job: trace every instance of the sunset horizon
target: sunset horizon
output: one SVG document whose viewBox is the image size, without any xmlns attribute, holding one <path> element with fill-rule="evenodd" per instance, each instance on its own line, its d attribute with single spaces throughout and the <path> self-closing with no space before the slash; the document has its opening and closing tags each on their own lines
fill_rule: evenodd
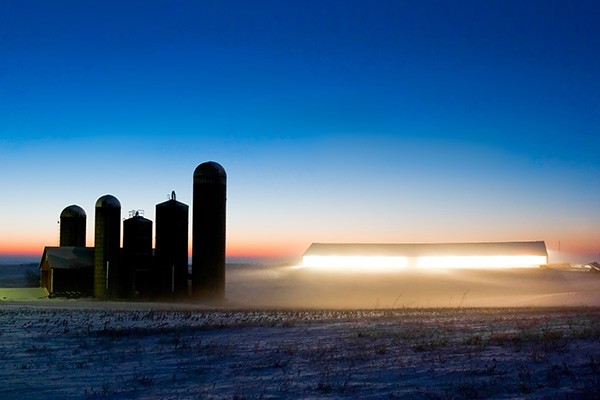
<svg viewBox="0 0 600 400">
<path fill-rule="evenodd" d="M 311 243 L 431 243 L 545 240 L 552 262 L 585 263 L 600 260 L 600 159 L 594 153 L 600 145 L 600 109 L 598 4 L 591 2 L 451 2 L 441 1 L 407 2 L 325 1 L 248 3 L 243 1 L 207 2 L 80 3 L 60 0 L 52 3 L 7 1 L 0 5 L 0 110 L 0 185 L 4 194 L 0 211 L 0 260 L 40 258 L 45 246 L 57 245 L 59 215 L 64 208 L 75 203 L 88 214 L 86 246 L 94 246 L 94 201 L 108 193 L 122 201 L 122 220 L 130 210 L 145 210 L 144 217 L 155 221 L 154 207 L 176 191 L 178 200 L 192 207 L 192 173 L 199 163 L 212 160 L 222 164 L 227 172 L 227 260 L 298 260 Z"/>
</svg>

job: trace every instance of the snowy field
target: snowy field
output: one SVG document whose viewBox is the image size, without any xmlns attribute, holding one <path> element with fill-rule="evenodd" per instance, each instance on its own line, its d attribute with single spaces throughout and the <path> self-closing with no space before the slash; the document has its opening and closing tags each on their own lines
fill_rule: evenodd
<svg viewBox="0 0 600 400">
<path fill-rule="evenodd" d="M 466 399 L 483 398 L 506 399 L 600 399 L 600 308 L 475 308 L 348 310 L 241 310 L 157 309 L 141 304 L 90 306 L 87 302 L 67 301 L 60 303 L 4 303 L 0 311 L 0 399 L 289 399 L 325 398 L 420 399 Z"/>
<path fill-rule="evenodd" d="M 0 399 L 394 399 L 600 399 L 600 274 L 584 267 L 501 271 L 439 271 L 434 273 L 356 274 L 336 274 L 293 267 L 229 266 L 227 270 L 227 301 L 218 304 L 178 303 L 104 302 L 91 299 L 48 299 L 40 289 L 0 288 Z M 26 282 L 26 270 L 11 268 L 0 278 L 14 286 Z"/>
</svg>

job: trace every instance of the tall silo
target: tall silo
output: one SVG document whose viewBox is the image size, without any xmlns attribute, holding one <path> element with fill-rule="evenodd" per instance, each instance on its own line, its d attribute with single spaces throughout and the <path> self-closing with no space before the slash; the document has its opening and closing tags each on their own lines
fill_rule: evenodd
<svg viewBox="0 0 600 400">
<path fill-rule="evenodd" d="M 59 245 L 62 246 L 85 247 L 86 243 L 86 219 L 87 217 L 85 211 L 80 207 L 76 205 L 70 205 L 63 210 L 60 215 L 60 238 Z"/>
<path fill-rule="evenodd" d="M 156 247 L 155 251 L 156 261 L 156 277 L 158 290 L 161 296 L 174 297 L 180 297 L 188 295 L 188 237 L 189 215 L 189 206 L 176 200 L 175 192 L 173 191 L 169 200 L 156 205 Z"/>
<path fill-rule="evenodd" d="M 120 297 L 131 297 L 135 290 L 140 295 L 146 297 L 150 296 L 154 293 L 152 282 L 152 221 L 141 216 L 139 210 L 130 213 L 131 217 L 123 222 L 123 265 L 120 271 L 120 279 L 118 285 L 118 292 Z"/>
<path fill-rule="evenodd" d="M 194 171 L 193 198 L 192 257 L 192 294 L 196 297 L 215 299 L 223 299 L 225 294 L 225 255 L 226 233 L 226 186 L 227 176 L 223 167 L 215 162 L 206 162 L 199 165 Z"/>
<path fill-rule="evenodd" d="M 95 207 L 95 251 L 94 274 L 94 296 L 101 299 L 116 298 L 118 295 L 117 285 L 119 281 L 120 253 L 120 243 L 121 205 L 117 198 L 111 195 L 104 195 L 97 200 Z"/>
</svg>

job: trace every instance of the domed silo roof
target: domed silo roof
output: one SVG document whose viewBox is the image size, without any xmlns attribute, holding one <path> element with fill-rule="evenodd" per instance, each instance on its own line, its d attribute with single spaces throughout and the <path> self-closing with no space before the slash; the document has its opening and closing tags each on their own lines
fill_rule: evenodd
<svg viewBox="0 0 600 400">
<path fill-rule="evenodd" d="M 212 181 L 216 181 L 226 183 L 227 175 L 224 168 L 218 163 L 213 161 L 209 161 L 198 165 L 194 172 L 194 178 L 199 178 L 205 180 Z"/>
<path fill-rule="evenodd" d="M 120 208 L 121 206 L 119 200 L 115 197 L 111 195 L 107 194 L 99 198 L 96 203 L 95 207 L 98 208 L 103 207 Z"/>
<path fill-rule="evenodd" d="M 60 232 L 59 245 L 62 247 L 85 247 L 86 237 L 86 223 L 87 217 L 85 211 L 80 207 L 76 205 L 70 205 L 63 210 L 60 215 Z"/>
<path fill-rule="evenodd" d="M 79 217 L 86 218 L 86 214 L 84 210 L 80 207 L 76 205 L 70 205 L 63 210 L 60 215 L 60 218 L 75 218 Z"/>
</svg>

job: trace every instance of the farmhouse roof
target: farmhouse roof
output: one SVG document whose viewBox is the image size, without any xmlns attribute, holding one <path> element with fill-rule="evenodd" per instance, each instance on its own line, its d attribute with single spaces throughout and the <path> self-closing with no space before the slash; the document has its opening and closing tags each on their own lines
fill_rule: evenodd
<svg viewBox="0 0 600 400">
<path fill-rule="evenodd" d="M 312 243 L 303 255 L 306 256 L 404 256 L 408 257 L 431 256 L 496 256 L 509 255 L 548 256 L 545 241 L 524 241 L 522 242 L 484 242 L 462 243 Z"/>
<path fill-rule="evenodd" d="M 45 247 L 40 264 L 40 268 L 45 269 L 66 269 L 89 268 L 94 268 L 94 255 L 95 249 L 92 247 L 77 247 L 63 246 L 61 247 Z"/>
</svg>

